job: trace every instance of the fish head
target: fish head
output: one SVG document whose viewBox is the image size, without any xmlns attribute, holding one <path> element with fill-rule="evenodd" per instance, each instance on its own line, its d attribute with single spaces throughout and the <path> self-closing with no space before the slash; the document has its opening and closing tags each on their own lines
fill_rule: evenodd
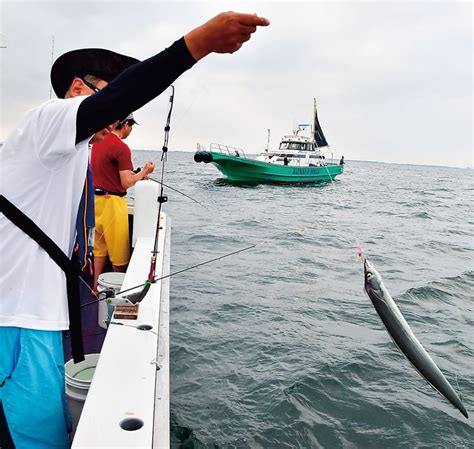
<svg viewBox="0 0 474 449">
<path fill-rule="evenodd" d="M 364 262 L 364 279 L 365 281 L 364 286 L 367 293 L 371 296 L 371 292 L 377 294 L 377 296 L 382 296 L 382 288 L 383 284 L 382 279 L 380 275 L 373 265 L 369 262 L 367 257 Z"/>
</svg>

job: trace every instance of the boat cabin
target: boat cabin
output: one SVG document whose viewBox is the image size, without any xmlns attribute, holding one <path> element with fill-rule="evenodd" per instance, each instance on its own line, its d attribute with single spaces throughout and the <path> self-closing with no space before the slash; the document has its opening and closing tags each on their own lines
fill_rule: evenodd
<svg viewBox="0 0 474 449">
<path fill-rule="evenodd" d="M 258 156 L 255 160 L 274 164 L 292 166 L 299 166 L 309 167 L 313 166 L 317 167 L 326 165 L 325 160 L 325 156 L 322 155 L 320 149 L 316 144 L 314 140 L 309 137 L 297 134 L 302 130 L 298 129 L 293 135 L 288 136 L 284 136 L 277 151 L 266 151 Z"/>
</svg>

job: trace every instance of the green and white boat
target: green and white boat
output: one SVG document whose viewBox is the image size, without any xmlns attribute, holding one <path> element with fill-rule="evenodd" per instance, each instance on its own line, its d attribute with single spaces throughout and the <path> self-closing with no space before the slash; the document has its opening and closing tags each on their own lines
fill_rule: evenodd
<svg viewBox="0 0 474 449">
<path fill-rule="evenodd" d="M 208 151 L 199 144 L 193 159 L 197 162 L 212 163 L 226 176 L 229 181 L 243 183 L 309 183 L 331 181 L 344 170 L 344 156 L 334 161 L 334 156 L 326 140 L 318 120 L 316 104 L 314 99 L 314 106 L 313 125 L 298 125 L 298 129 L 293 131 L 292 135 L 284 136 L 280 143 L 278 150 L 272 152 L 267 149 L 255 158 L 247 157 L 243 150 L 225 145 L 212 143 Z"/>
</svg>

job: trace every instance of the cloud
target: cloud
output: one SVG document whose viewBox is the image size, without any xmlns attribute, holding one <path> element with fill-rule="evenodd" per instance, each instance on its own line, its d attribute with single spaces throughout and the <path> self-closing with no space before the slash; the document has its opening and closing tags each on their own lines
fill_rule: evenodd
<svg viewBox="0 0 474 449">
<path fill-rule="evenodd" d="M 365 159 L 395 162 L 464 166 L 472 164 L 472 5 L 468 3 L 444 2 L 240 2 L 71 2 L 2 2 L 4 19 L 0 32 L 5 33 L 8 49 L 1 49 L 2 126 L 0 140 L 4 138 L 25 111 L 48 98 L 52 34 L 55 42 L 55 55 L 79 47 L 105 47 L 141 58 L 149 57 L 222 10 L 256 12 L 269 18 L 272 26 L 261 30 L 235 55 L 210 55 L 176 81 L 176 103 L 172 124 L 171 149 L 193 150 L 197 141 L 203 144 L 216 141 L 258 152 L 266 145 L 267 128 L 271 129 L 273 146 L 297 124 L 311 120 L 313 96 L 318 99 L 320 119 L 327 138 L 337 155 L 343 153 L 347 159 Z M 135 148 L 161 148 L 163 126 L 167 110 L 169 95 L 165 94 L 136 113 L 139 123 L 128 142 Z"/>
</svg>

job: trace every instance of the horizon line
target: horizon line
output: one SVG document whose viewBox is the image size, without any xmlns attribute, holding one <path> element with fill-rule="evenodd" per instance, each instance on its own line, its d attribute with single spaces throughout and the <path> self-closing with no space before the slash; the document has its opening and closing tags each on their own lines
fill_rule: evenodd
<svg viewBox="0 0 474 449">
<path fill-rule="evenodd" d="M 387 164 L 400 165 L 418 166 L 425 167 L 434 167 L 453 168 L 465 170 L 468 169 L 474 169 L 474 164 L 465 166 L 452 166 L 448 165 L 428 164 L 422 164 L 402 162 L 392 162 L 371 160 L 353 159 L 349 159 L 345 158 L 345 161 L 355 162 Z M 134 151 L 159 152 L 163 151 L 161 149 L 143 148 L 136 148 L 131 150 Z M 183 150 L 169 149 L 168 152 L 191 153 L 195 153 L 195 150 Z M 261 153 L 248 153 L 250 156 L 258 155 Z"/>
</svg>

